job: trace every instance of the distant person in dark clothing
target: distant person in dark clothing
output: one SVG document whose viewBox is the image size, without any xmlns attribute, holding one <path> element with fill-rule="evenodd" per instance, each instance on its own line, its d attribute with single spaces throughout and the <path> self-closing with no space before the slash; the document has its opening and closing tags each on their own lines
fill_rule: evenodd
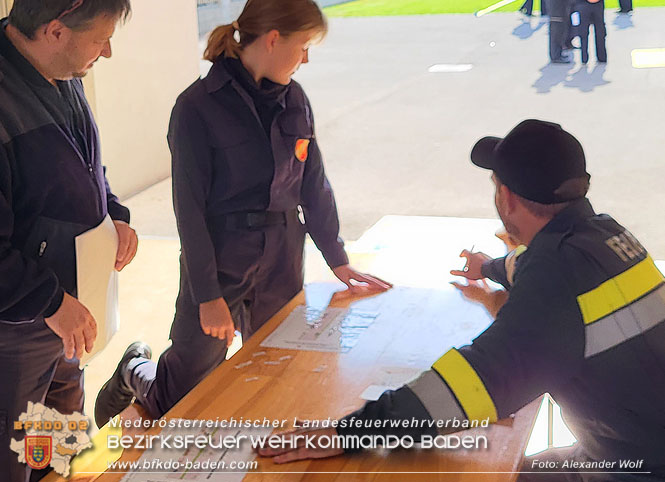
<svg viewBox="0 0 665 482">
<path fill-rule="evenodd" d="M 628 13 L 633 11 L 633 9 L 632 0 L 619 0 L 619 9 L 620 7 L 619 13 Z"/>
<path fill-rule="evenodd" d="M 573 60 L 568 56 L 564 55 L 563 51 L 569 39 L 570 21 L 570 17 L 572 9 L 572 4 L 571 0 L 550 0 L 550 13 L 549 36 L 550 43 L 549 46 L 549 54 L 552 63 L 569 63 Z"/>
<path fill-rule="evenodd" d="M 580 25 L 578 30 L 581 41 L 581 55 L 583 64 L 587 63 L 589 59 L 588 49 L 590 26 L 593 25 L 595 35 L 596 55 L 598 62 L 607 63 L 607 56 L 605 40 L 606 36 L 606 28 L 604 18 L 604 8 L 605 10 L 604 0 L 578 0 L 576 7 L 580 15 Z"/>
<path fill-rule="evenodd" d="M 534 0 L 526 0 L 520 8 L 520 12 L 528 16 L 532 16 L 533 12 L 533 8 Z M 548 15 L 547 2 L 549 0 L 541 0 L 541 16 L 545 16 Z"/>
</svg>

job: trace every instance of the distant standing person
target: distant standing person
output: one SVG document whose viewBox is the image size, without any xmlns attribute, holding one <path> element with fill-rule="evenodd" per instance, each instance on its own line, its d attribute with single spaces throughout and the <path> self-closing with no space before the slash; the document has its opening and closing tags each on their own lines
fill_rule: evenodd
<svg viewBox="0 0 665 482">
<path fill-rule="evenodd" d="M 571 63 L 571 58 L 564 55 L 563 51 L 564 47 L 567 42 L 572 4 L 571 0 L 551 0 L 550 6 L 549 43 L 549 54 L 552 63 Z"/>
<path fill-rule="evenodd" d="M 619 0 L 619 7 L 620 9 L 618 13 L 628 13 L 633 11 L 633 9 L 632 0 Z"/>
<path fill-rule="evenodd" d="M 581 41 L 581 51 L 582 63 L 585 64 L 589 61 L 588 47 L 589 41 L 590 26 L 593 25 L 594 29 L 597 61 L 603 63 L 607 62 L 607 56 L 605 40 L 606 36 L 606 28 L 604 18 L 604 8 L 605 10 L 604 0 L 578 0 L 576 7 L 580 15 L 580 20 L 579 33 Z"/>
<path fill-rule="evenodd" d="M 520 12 L 521 12 L 528 16 L 532 16 L 533 10 L 534 0 L 526 0 L 520 8 Z M 541 0 L 541 16 L 545 16 L 548 15 L 547 2 L 549 0 Z"/>
</svg>

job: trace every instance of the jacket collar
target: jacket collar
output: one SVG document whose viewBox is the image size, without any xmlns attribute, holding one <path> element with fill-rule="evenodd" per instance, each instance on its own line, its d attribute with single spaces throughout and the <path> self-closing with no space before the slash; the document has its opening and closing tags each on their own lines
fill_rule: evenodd
<svg viewBox="0 0 665 482">
<path fill-rule="evenodd" d="M 531 248 L 539 239 L 549 234 L 570 232 L 576 224 L 581 221 L 597 215 L 587 197 L 573 201 L 573 202 L 559 213 L 536 234 L 530 245 Z"/>
<path fill-rule="evenodd" d="M 7 36 L 5 30 L 8 24 L 8 19 L 4 18 L 0 20 L 0 62 L 9 64 L 26 80 L 35 87 L 46 88 L 54 88 L 54 86 L 43 77 L 35 68 L 16 48 L 11 42 Z M 0 71 L 0 80 L 3 78 L 2 74 Z"/>
<path fill-rule="evenodd" d="M 250 95 L 242 85 L 241 83 L 236 80 L 228 69 L 224 61 L 219 60 L 214 62 L 207 76 L 202 79 L 208 93 L 211 94 L 223 88 L 230 83 L 236 89 L 247 95 L 247 98 L 251 99 Z M 286 108 L 286 95 L 289 89 L 285 89 L 283 93 L 276 100 L 283 110 Z"/>
<path fill-rule="evenodd" d="M 207 92 L 211 94 L 219 90 L 232 80 L 232 77 L 221 61 L 215 61 L 212 65 L 207 76 L 202 79 Z"/>
</svg>

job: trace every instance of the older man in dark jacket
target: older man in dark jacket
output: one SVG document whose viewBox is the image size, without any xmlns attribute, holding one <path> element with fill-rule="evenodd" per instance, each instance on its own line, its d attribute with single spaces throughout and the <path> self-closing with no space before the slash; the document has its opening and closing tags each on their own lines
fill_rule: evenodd
<svg viewBox="0 0 665 482">
<path fill-rule="evenodd" d="M 40 402 L 65 414 L 83 409 L 83 382 L 78 360 L 85 350 L 90 351 L 96 338 L 96 322 L 88 310 L 76 298 L 76 265 L 74 237 L 102 223 L 107 214 L 113 219 L 119 240 L 115 266 L 119 271 L 134 257 L 137 244 L 136 234 L 129 226 L 129 212 L 111 192 L 101 163 L 98 132 L 80 80 L 99 57 L 111 57 L 110 38 L 118 21 L 126 16 L 130 9 L 129 0 L 52 0 L 15 0 L 10 17 L 0 21 L 0 463 L 4 480 L 21 481 L 39 478 L 41 474 L 18 462 L 17 454 L 10 452 L 10 438 L 21 439 L 23 434 L 13 432 L 13 423 L 26 408 L 28 402 Z"/>
</svg>

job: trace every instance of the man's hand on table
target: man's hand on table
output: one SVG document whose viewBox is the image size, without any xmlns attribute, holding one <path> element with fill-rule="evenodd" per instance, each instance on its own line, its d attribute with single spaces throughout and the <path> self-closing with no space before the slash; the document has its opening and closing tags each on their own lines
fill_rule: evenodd
<svg viewBox="0 0 665 482">
<path fill-rule="evenodd" d="M 461 252 L 460 257 L 466 258 L 465 267 L 461 270 L 451 270 L 450 273 L 455 276 L 460 276 L 470 280 L 477 280 L 485 278 L 485 277 L 482 273 L 481 269 L 484 262 L 492 259 L 491 257 L 481 252 L 472 252 L 466 249 Z"/>
<path fill-rule="evenodd" d="M 491 299 L 492 294 L 494 291 L 483 278 L 480 280 L 468 280 L 466 285 L 456 281 L 451 282 L 452 285 L 460 291 L 465 298 L 471 301 L 478 302 L 484 305 Z"/>
<path fill-rule="evenodd" d="M 326 445 L 330 445 L 330 438 L 337 436 L 337 431 L 333 428 L 310 430 L 304 430 L 300 429 L 271 436 L 269 440 L 272 440 L 275 445 L 279 445 L 279 448 L 270 448 L 268 447 L 257 449 L 258 454 L 265 457 L 272 457 L 274 462 L 279 464 L 308 459 L 326 458 L 343 454 L 343 449 L 339 448 L 320 448 L 318 443 L 321 436 L 326 440 Z M 307 447 L 307 440 L 310 440 L 310 448 Z M 317 448 L 311 448 L 312 443 Z"/>
<path fill-rule="evenodd" d="M 372 292 L 383 292 L 393 287 L 392 284 L 389 283 L 369 274 L 364 274 L 357 271 L 348 264 L 333 268 L 333 272 L 337 278 L 345 284 L 351 292 L 355 293 Z"/>
<path fill-rule="evenodd" d="M 481 303 L 487 310 L 493 318 L 496 318 L 498 312 L 508 299 L 508 292 L 504 290 L 495 290 L 490 287 L 485 279 L 477 280 L 468 280 L 466 285 L 458 282 L 451 282 L 452 285 L 460 291 L 465 298 L 471 301 Z"/>
</svg>

